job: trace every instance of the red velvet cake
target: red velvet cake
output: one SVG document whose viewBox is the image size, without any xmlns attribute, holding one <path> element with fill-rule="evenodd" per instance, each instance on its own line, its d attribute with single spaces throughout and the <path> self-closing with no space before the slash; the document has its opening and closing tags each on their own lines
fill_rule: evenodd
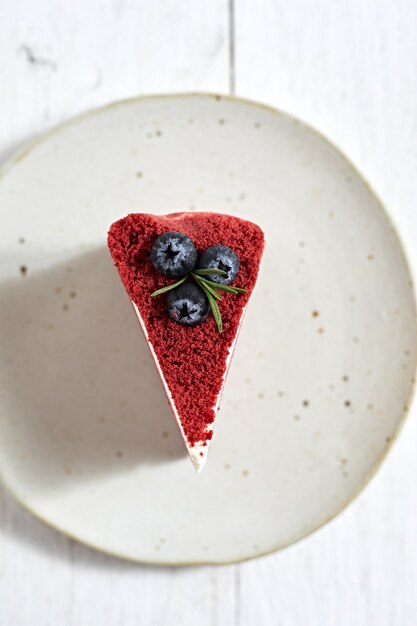
<svg viewBox="0 0 417 626">
<path fill-rule="evenodd" d="M 247 302 L 255 285 L 264 245 L 264 234 L 258 226 L 243 219 L 216 213 L 176 213 L 164 216 L 146 214 L 132 214 L 114 223 L 109 230 L 108 243 L 111 254 L 146 337 L 167 395 L 192 461 L 197 471 L 201 470 L 206 460 L 208 445 L 213 433 L 213 425 L 219 405 L 220 397 Z M 173 282 L 156 271 L 151 259 L 151 251 L 159 235 L 176 231 L 191 239 L 199 256 L 210 246 L 226 246 L 232 249 L 239 259 L 239 270 L 230 287 L 240 287 L 238 295 L 221 290 L 221 301 L 217 300 L 223 324 L 221 330 L 213 314 L 206 315 L 204 322 L 193 326 L 183 326 L 167 315 L 167 296 L 150 297 L 152 293 Z M 181 280 L 188 281 L 188 276 Z"/>
</svg>

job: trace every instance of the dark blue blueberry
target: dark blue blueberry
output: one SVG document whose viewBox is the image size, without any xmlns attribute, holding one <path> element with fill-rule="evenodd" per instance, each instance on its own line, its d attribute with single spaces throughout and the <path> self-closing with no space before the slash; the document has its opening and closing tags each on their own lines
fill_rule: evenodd
<svg viewBox="0 0 417 626">
<path fill-rule="evenodd" d="M 216 268 L 227 272 L 227 275 L 218 275 L 214 274 L 207 277 L 214 282 L 225 284 L 230 284 L 235 279 L 240 267 L 239 259 L 233 250 L 226 246 L 222 245 L 215 245 L 206 249 L 202 254 L 199 260 L 199 268 L 203 269 Z"/>
<path fill-rule="evenodd" d="M 203 322 L 207 319 L 210 311 L 210 306 L 207 298 L 201 288 L 195 284 L 187 282 L 172 290 L 168 293 L 167 300 L 167 308 L 169 316 L 178 323 L 187 326 L 194 326 Z"/>
<path fill-rule="evenodd" d="M 162 234 L 156 240 L 152 248 L 150 257 L 153 265 L 156 271 L 168 278 L 179 278 L 183 277 L 192 271 L 196 265 L 197 257 L 197 252 L 193 241 L 183 233 L 171 231 Z"/>
</svg>

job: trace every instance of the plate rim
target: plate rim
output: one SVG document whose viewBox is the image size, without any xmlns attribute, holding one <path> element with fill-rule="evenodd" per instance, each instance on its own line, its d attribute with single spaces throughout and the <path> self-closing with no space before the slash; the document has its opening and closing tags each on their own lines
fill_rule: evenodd
<svg viewBox="0 0 417 626">
<path fill-rule="evenodd" d="M 416 273 L 408 255 L 408 248 L 397 225 L 396 220 L 390 213 L 378 194 L 364 175 L 339 146 L 318 129 L 288 112 L 270 104 L 244 97 L 217 92 L 201 91 L 161 93 L 138 95 L 114 101 L 88 109 L 68 118 L 27 141 L 0 164 L 0 184 L 10 170 L 29 155 L 39 145 L 68 128 L 84 120 L 111 109 L 153 100 L 192 99 L 226 101 L 265 111 L 284 118 L 298 125 L 311 134 L 319 138 L 340 156 L 362 182 L 367 190 L 376 201 L 384 217 L 392 229 L 400 245 L 400 251 L 411 281 L 410 288 L 414 313 L 414 328 L 417 336 L 417 308 Z M 243 557 L 230 560 L 219 559 L 169 561 L 155 560 L 135 557 L 95 545 L 92 541 L 82 538 L 45 518 L 28 504 L 0 474 L 0 483 L 22 508 L 51 529 L 84 546 L 111 557 L 138 564 L 166 567 L 190 567 L 228 565 L 242 563 L 264 556 L 276 553 L 306 539 L 326 526 L 348 508 L 367 487 L 381 467 L 395 443 L 409 414 L 416 395 L 417 383 L 417 356 L 412 367 L 413 375 L 406 402 L 389 440 L 367 474 L 357 487 L 335 511 L 317 525 L 310 528 L 301 535 L 267 550 L 259 550 Z"/>
</svg>

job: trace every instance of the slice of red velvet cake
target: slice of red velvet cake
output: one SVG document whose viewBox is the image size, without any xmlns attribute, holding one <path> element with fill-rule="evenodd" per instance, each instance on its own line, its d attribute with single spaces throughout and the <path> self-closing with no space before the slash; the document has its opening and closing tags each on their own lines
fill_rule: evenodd
<svg viewBox="0 0 417 626">
<path fill-rule="evenodd" d="M 264 245 L 264 234 L 258 226 L 240 218 L 214 213 L 175 213 L 170 215 L 132 214 L 114 223 L 109 230 L 108 246 L 146 337 L 167 395 L 193 464 L 199 472 L 206 461 L 209 442 L 213 434 L 213 425 L 234 347 L 248 300 L 255 285 Z M 191 264 L 182 272 L 180 281 L 169 271 L 163 275 L 157 270 L 158 262 L 155 256 L 155 249 L 162 241 L 166 263 L 175 264 L 184 251 L 175 245 L 167 246 L 165 239 L 172 235 L 183 237 L 190 246 L 188 260 Z M 217 284 L 229 271 L 234 261 L 215 262 L 220 276 L 213 276 L 214 269 L 197 269 L 191 273 L 193 267 L 214 267 L 198 263 L 219 247 L 237 258 L 233 281 L 225 285 Z M 187 297 L 194 297 L 194 290 L 204 303 L 199 310 L 199 303 L 183 312 Z M 181 287 L 159 294 L 155 292 L 177 281 L 182 283 Z M 179 294 L 182 288 L 185 299 L 175 302 L 175 294 Z"/>
</svg>

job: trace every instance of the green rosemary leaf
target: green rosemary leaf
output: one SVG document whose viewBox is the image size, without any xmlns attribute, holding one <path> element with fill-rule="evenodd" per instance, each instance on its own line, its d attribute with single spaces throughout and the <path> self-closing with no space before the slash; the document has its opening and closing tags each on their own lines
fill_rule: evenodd
<svg viewBox="0 0 417 626">
<path fill-rule="evenodd" d="M 218 305 L 216 301 L 208 291 L 206 291 L 206 294 L 210 304 L 214 319 L 215 319 L 218 329 L 219 333 L 222 333 L 223 329 L 221 314 Z"/>
<path fill-rule="evenodd" d="M 187 277 L 186 275 L 185 277 L 184 277 L 178 281 L 172 284 L 167 285 L 155 291 L 151 294 L 151 298 L 167 292 L 177 287 L 186 281 Z"/>
<path fill-rule="evenodd" d="M 241 291 L 241 288 L 236 288 L 232 286 L 221 284 L 223 283 L 217 283 L 213 281 L 211 281 L 205 278 L 200 278 L 200 280 L 203 280 L 205 284 L 213 288 L 236 294 L 246 292 L 246 290 Z"/>
<path fill-rule="evenodd" d="M 235 287 L 234 285 L 234 290 L 238 293 L 247 293 L 247 290 L 243 288 Z"/>
<path fill-rule="evenodd" d="M 202 276 L 214 274 L 225 276 L 227 275 L 227 272 L 217 268 L 205 268 L 203 269 L 198 269 L 194 270 L 194 273 L 200 276 Z"/>
<path fill-rule="evenodd" d="M 202 278 L 198 276 L 193 272 L 192 275 L 193 277 L 196 281 L 204 290 L 206 292 L 208 291 L 213 297 L 219 300 L 223 299 L 222 298 L 220 294 L 207 284 L 207 282 Z"/>
</svg>

